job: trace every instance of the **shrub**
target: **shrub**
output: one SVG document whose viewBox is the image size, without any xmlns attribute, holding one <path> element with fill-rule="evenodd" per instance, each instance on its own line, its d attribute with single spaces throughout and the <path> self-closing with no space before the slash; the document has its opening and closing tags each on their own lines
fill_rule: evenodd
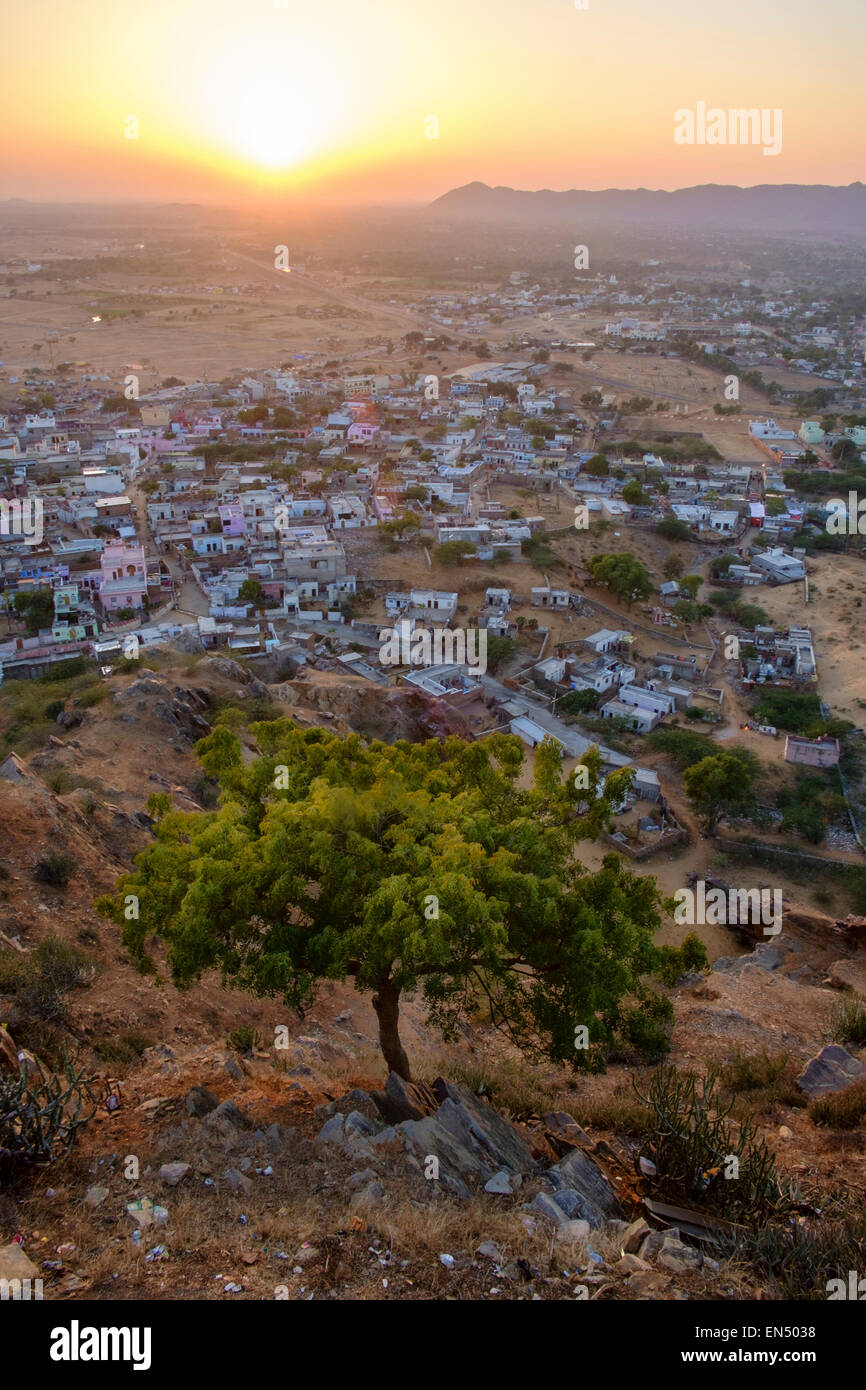
<svg viewBox="0 0 866 1390">
<path fill-rule="evenodd" d="M 70 790 L 73 782 L 72 776 L 67 768 L 60 766 L 45 770 L 43 780 L 46 786 L 57 795 L 61 795 Z"/>
<path fill-rule="evenodd" d="M 252 1025 L 244 1024 L 235 1029 L 228 1037 L 229 1046 L 238 1053 L 243 1054 L 251 1053 L 261 1042 L 260 1034 Z"/>
<path fill-rule="evenodd" d="M 154 1046 L 153 1040 L 136 1029 L 125 1029 L 116 1036 L 105 1036 L 96 1040 L 94 1044 L 94 1050 L 105 1062 L 130 1063 L 138 1059 L 148 1047 Z"/>
<path fill-rule="evenodd" d="M 628 1041 L 642 1057 L 650 1061 L 660 1060 L 669 1051 L 669 1035 L 673 1022 L 673 1007 L 668 999 L 657 996 L 645 1001 L 638 1007 L 629 1011 L 624 1020 L 624 1034 Z M 677 973 L 682 973 L 681 965 Z"/>
<path fill-rule="evenodd" d="M 36 861 L 33 871 L 33 878 L 38 882 L 61 888 L 65 888 L 77 870 L 77 863 L 72 857 L 61 852 L 53 851 Z"/>
<path fill-rule="evenodd" d="M 646 736 L 644 741 L 651 749 L 665 753 L 680 772 L 712 755 L 716 747 L 706 736 L 689 730 L 672 727 L 659 727 Z"/>
<path fill-rule="evenodd" d="M 653 1076 L 646 1097 L 634 1086 L 640 1100 L 651 1107 L 655 1115 L 651 1134 L 643 1150 L 657 1170 L 653 1182 L 665 1200 L 703 1205 L 730 1219 L 759 1222 L 791 1205 L 791 1199 L 780 1184 L 773 1155 L 764 1141 L 757 1138 L 752 1119 L 746 1119 L 736 1126 L 727 1122 L 734 1101 L 725 1103 L 718 1093 L 718 1074 L 711 1070 L 703 1078 L 691 1073 L 680 1073 L 675 1066 L 660 1066 Z M 737 1162 L 737 1181 L 728 1180 L 733 1159 Z"/>
<path fill-rule="evenodd" d="M 828 1094 L 813 1101 L 809 1109 L 809 1114 L 814 1123 L 842 1129 L 858 1129 L 866 1120 L 866 1080 L 861 1080 L 841 1091 Z"/>
<path fill-rule="evenodd" d="M 837 1001 L 831 1009 L 829 1020 L 829 1031 L 831 1039 L 835 1042 L 860 1047 L 866 1046 L 866 1005 L 858 999 L 844 997 Z"/>
<path fill-rule="evenodd" d="M 849 1219 L 804 1224 L 790 1223 L 783 1226 L 771 1224 L 752 1230 L 740 1230 L 723 1240 L 723 1256 L 748 1264 L 761 1282 L 764 1297 L 785 1300 L 827 1300 L 829 1279 L 840 1278 L 847 1284 L 849 1269 L 862 1269 L 862 1254 L 866 1237 L 866 1218 L 861 1208 L 852 1210 Z"/>
<path fill-rule="evenodd" d="M 91 664 L 85 657 L 73 657 L 56 664 L 39 677 L 40 683 L 52 683 L 66 680 L 71 677 L 83 675 L 90 669 Z"/>
<path fill-rule="evenodd" d="M 796 733 L 805 734 L 813 723 L 821 718 L 821 702 L 817 695 L 781 690 L 765 690 L 761 694 L 760 699 L 751 712 L 758 722 L 765 723 Z"/>
<path fill-rule="evenodd" d="M 734 1093 L 755 1091 L 771 1085 L 782 1076 L 791 1061 L 786 1053 L 773 1058 L 764 1053 L 753 1056 L 745 1054 L 738 1054 L 721 1070 L 720 1079 L 726 1089 Z"/>
<path fill-rule="evenodd" d="M 108 686 L 100 683 L 86 687 L 75 699 L 74 704 L 81 709 L 88 709 L 103 701 L 110 694 Z"/>
<path fill-rule="evenodd" d="M 64 1057 L 62 1073 L 47 1072 L 38 1064 L 31 1064 L 16 1076 L 0 1078 L 0 1170 L 11 1171 L 30 1166 L 44 1166 L 63 1158 L 71 1149 L 79 1129 L 92 1118 L 96 1110 L 96 1103 L 82 1070 L 76 1071 Z"/>
<path fill-rule="evenodd" d="M 83 987 L 91 982 L 95 973 L 95 964 L 82 950 L 55 937 L 50 936 L 45 938 L 31 954 L 23 955 L 11 949 L 0 953 L 0 991 L 13 994 L 24 1016 L 49 1021 L 61 1019 L 64 1012 L 64 997 L 74 989 Z"/>
<path fill-rule="evenodd" d="M 659 947 L 660 963 L 657 973 L 664 983 L 673 986 L 683 974 L 694 971 L 702 971 L 708 969 L 708 960 L 704 944 L 696 933 L 689 933 L 684 939 L 679 949 L 666 946 Z"/>
</svg>

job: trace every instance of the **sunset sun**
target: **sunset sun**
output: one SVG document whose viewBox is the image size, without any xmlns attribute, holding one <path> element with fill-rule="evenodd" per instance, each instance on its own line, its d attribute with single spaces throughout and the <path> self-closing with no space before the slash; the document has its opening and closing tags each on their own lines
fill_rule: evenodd
<svg viewBox="0 0 866 1390">
<path fill-rule="evenodd" d="M 283 46 L 265 47 L 253 51 L 246 49 L 212 71 L 201 112 L 202 136 L 225 153 L 259 169 L 272 172 L 286 171 L 320 153 L 329 140 L 341 108 L 340 89 L 332 72 L 311 54 L 297 53 L 292 63 L 287 62 Z"/>
</svg>

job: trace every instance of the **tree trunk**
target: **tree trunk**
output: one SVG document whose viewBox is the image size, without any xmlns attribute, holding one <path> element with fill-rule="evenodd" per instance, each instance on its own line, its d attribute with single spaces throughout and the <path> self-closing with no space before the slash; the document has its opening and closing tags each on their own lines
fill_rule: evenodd
<svg viewBox="0 0 866 1390">
<path fill-rule="evenodd" d="M 377 993 L 372 996 L 372 1004 L 378 1018 L 380 1047 L 389 1069 L 406 1081 L 411 1081 L 409 1062 L 399 1038 L 399 991 L 389 977 L 380 982 Z"/>
</svg>

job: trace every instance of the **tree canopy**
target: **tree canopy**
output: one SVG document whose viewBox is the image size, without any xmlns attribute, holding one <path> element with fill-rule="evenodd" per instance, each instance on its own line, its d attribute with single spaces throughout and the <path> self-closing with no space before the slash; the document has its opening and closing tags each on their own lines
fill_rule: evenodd
<svg viewBox="0 0 866 1390">
<path fill-rule="evenodd" d="M 698 814 L 703 818 L 707 834 L 712 835 L 722 817 L 728 815 L 748 815 L 755 807 L 754 784 L 758 761 L 745 749 L 732 753 L 720 753 L 709 756 L 687 768 L 683 774 L 684 787 Z"/>
<path fill-rule="evenodd" d="M 599 752 L 588 750 L 583 778 L 563 777 L 559 748 L 547 741 L 537 750 L 533 786 L 518 786 L 525 749 L 516 737 L 498 734 L 476 745 L 455 738 L 389 745 L 299 727 L 286 719 L 250 726 L 262 754 L 245 764 L 237 737 L 220 726 L 196 746 L 204 770 L 222 788 L 219 808 L 201 813 L 167 811 L 157 817 L 154 842 L 97 908 L 120 924 L 124 943 L 140 968 L 156 970 L 147 948 L 154 935 L 167 944 L 167 965 L 176 984 L 189 987 L 206 971 L 218 970 L 227 982 L 304 1011 L 314 1000 L 319 981 L 352 979 L 358 990 L 372 992 L 383 1055 L 391 1069 L 408 1078 L 411 1071 L 398 1032 L 400 999 L 407 991 L 420 993 L 431 1019 L 448 1037 L 482 1004 L 493 1022 L 526 1053 L 583 1066 L 598 1065 L 605 1049 L 616 1043 L 662 1051 L 670 1003 L 648 986 L 650 972 L 668 977 L 680 967 L 679 953 L 653 945 L 660 901 L 654 879 L 633 874 L 612 854 L 591 874 L 574 855 L 577 841 L 600 834 L 633 775 L 627 770 L 603 778 Z M 574 1041 L 579 1026 L 587 1029 L 587 1049 Z"/>
<path fill-rule="evenodd" d="M 631 552 L 603 553 L 588 561 L 588 567 L 594 579 L 630 605 L 637 598 L 646 599 L 653 593 L 653 584 L 649 572 L 636 558 Z"/>
</svg>

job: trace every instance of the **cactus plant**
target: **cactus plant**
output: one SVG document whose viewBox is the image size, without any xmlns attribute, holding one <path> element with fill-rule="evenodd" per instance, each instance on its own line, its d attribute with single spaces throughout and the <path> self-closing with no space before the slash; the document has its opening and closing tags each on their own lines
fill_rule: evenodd
<svg viewBox="0 0 866 1390">
<path fill-rule="evenodd" d="M 48 1072 L 37 1061 L 29 1061 L 16 1076 L 0 1076 L 0 1172 L 31 1166 L 45 1166 L 65 1156 L 72 1147 L 79 1129 L 93 1118 L 97 1106 L 83 1069 L 77 1071 L 64 1054 L 60 1071 Z"/>
</svg>

